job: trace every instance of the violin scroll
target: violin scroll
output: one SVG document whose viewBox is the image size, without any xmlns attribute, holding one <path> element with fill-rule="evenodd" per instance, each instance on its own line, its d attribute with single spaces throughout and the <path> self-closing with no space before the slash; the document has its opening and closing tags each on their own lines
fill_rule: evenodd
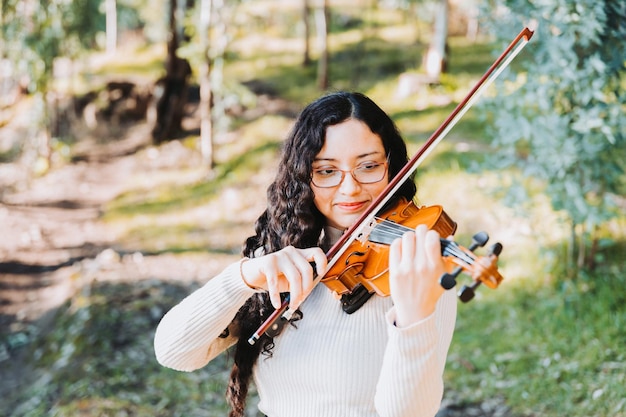
<svg viewBox="0 0 626 417">
<path fill-rule="evenodd" d="M 497 264 L 498 258 L 503 248 L 502 244 L 498 243 L 493 244 L 486 256 L 477 256 L 473 253 L 476 248 L 485 246 L 489 238 L 486 232 L 479 232 L 473 236 L 472 243 L 468 249 L 459 247 L 468 257 L 458 256 L 449 259 L 458 266 L 451 272 L 443 274 L 440 279 L 440 284 L 447 290 L 453 288 L 457 283 L 456 278 L 461 272 L 465 272 L 472 277 L 474 282 L 469 285 L 465 285 L 459 290 L 458 295 L 459 299 L 463 302 L 468 302 L 474 298 L 476 288 L 483 283 L 490 288 L 494 289 L 498 287 L 503 278 L 497 270 Z"/>
</svg>

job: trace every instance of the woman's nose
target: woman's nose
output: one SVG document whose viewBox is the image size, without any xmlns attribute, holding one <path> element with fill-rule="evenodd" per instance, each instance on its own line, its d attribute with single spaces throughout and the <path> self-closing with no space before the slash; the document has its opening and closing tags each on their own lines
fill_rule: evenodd
<svg viewBox="0 0 626 417">
<path fill-rule="evenodd" d="M 345 194 L 353 194 L 360 190 L 361 185 L 353 176 L 351 172 L 346 172 L 344 176 L 340 185 L 339 191 Z"/>
</svg>

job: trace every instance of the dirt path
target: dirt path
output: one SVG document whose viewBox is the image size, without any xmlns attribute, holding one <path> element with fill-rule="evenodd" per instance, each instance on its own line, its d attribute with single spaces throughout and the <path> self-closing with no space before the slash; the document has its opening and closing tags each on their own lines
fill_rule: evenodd
<svg viewBox="0 0 626 417">
<path fill-rule="evenodd" d="M 103 143 L 85 140 L 76 145 L 77 162 L 53 169 L 45 176 L 31 179 L 19 162 L 0 164 L 0 250 L 0 335 L 21 330 L 24 325 L 40 318 L 66 300 L 83 283 L 85 277 L 94 276 L 97 270 L 98 279 L 175 279 L 185 281 L 206 278 L 233 260 L 227 256 L 223 259 L 177 255 L 176 262 L 172 262 L 173 255 L 143 256 L 137 253 L 129 254 L 115 252 L 115 231 L 107 229 L 100 219 L 103 205 L 124 192 L 142 187 L 137 184 L 137 178 L 144 178 L 143 189 L 158 185 L 166 171 L 175 172 L 186 166 L 201 166 L 200 155 L 177 141 L 168 142 L 156 148 L 151 147 L 150 125 L 139 123 L 125 129 L 118 127 L 114 130 L 124 132 L 124 137 Z M 259 92 L 257 106 L 242 113 L 241 117 L 252 120 L 266 114 L 281 114 L 294 117 L 297 109 L 295 105 L 279 98 Z M 183 123 L 186 130 L 198 129 L 199 124 L 197 109 L 192 106 Z M 6 358 L 0 345 L 0 361 Z"/>
<path fill-rule="evenodd" d="M 133 185 L 132 178 L 149 171 L 155 171 L 173 159 L 189 160 L 191 152 L 177 142 L 172 142 L 160 148 L 160 156 L 148 158 L 140 150 L 149 145 L 149 129 L 145 126 L 138 126 L 130 130 L 128 136 L 112 145 L 95 146 L 83 154 L 81 161 L 52 170 L 47 176 L 32 180 L 28 188 L 12 190 L 5 183 L 0 208 L 0 221 L 3 238 L 0 243 L 0 334 L 19 331 L 27 324 L 40 318 L 66 300 L 84 280 L 86 275 L 92 275 L 98 269 L 98 279 L 120 279 L 124 277 L 153 278 L 178 276 L 182 279 L 195 279 L 202 267 L 192 259 L 181 263 L 168 262 L 168 256 L 142 257 L 135 254 L 120 254 L 110 248 L 115 244 L 115 232 L 107 229 L 100 220 L 102 206 L 121 193 L 129 190 Z M 15 164 L 12 169 L 24 169 Z"/>
<path fill-rule="evenodd" d="M 200 154 L 177 141 L 168 142 L 156 147 L 151 146 L 150 125 L 138 124 L 124 130 L 124 136 L 106 143 L 84 140 L 75 146 L 76 162 L 54 167 L 46 176 L 34 178 L 21 161 L 0 163 L 0 266 L 0 398 L 6 398 L 22 390 L 38 378 L 38 371 L 33 369 L 28 347 L 41 331 L 53 328 L 56 308 L 93 282 L 136 282 L 143 280 L 156 287 L 167 281 L 191 285 L 214 275 L 235 259 L 233 255 L 199 254 L 169 254 L 144 255 L 138 252 L 127 252 L 119 246 L 119 235 L 100 219 L 104 206 L 120 194 L 171 183 L 171 173 L 180 181 L 181 171 L 186 172 L 185 168 L 201 166 Z M 286 112 L 293 116 L 293 105 L 264 95 L 251 118 L 274 112 Z M 199 126 L 194 111 L 186 118 L 186 130 Z M 197 168 L 191 177 L 183 175 L 182 181 L 198 181 Z"/>
</svg>

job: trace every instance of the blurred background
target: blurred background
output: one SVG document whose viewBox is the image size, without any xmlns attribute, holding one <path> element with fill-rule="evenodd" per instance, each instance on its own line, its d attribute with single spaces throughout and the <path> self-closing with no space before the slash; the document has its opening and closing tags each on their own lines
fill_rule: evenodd
<svg viewBox="0 0 626 417">
<path fill-rule="evenodd" d="M 439 416 L 626 416 L 626 188 L 626 3 L 618 0 L 551 0 L 535 2 L 516 0 L 47 0 L 3 0 L 0 6 L 0 367 L 0 416 L 226 416 L 224 394 L 229 371 L 228 353 L 193 374 L 160 368 L 153 357 L 152 340 L 157 322 L 170 307 L 239 257 L 241 246 L 265 206 L 265 191 L 273 176 L 281 144 L 302 106 L 326 92 L 343 89 L 365 92 L 393 117 L 414 153 L 444 121 L 501 52 L 531 20 L 539 24 L 530 42 L 417 171 L 419 204 L 440 204 L 459 225 L 456 241 L 468 247 L 473 234 L 483 230 L 503 246 L 499 270 L 506 279 L 498 289 L 480 288 L 474 301 L 461 306 L 445 373 L 446 392 Z M 257 416 L 253 392 L 248 415 Z"/>
</svg>

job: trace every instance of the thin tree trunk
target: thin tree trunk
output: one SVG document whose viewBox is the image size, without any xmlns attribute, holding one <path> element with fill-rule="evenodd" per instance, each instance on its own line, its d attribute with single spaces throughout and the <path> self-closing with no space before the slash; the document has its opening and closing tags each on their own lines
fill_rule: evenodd
<svg viewBox="0 0 626 417">
<path fill-rule="evenodd" d="M 586 234 L 585 225 L 581 223 L 580 228 L 580 234 L 579 238 L 577 258 L 576 265 L 578 270 L 579 270 L 585 267 L 586 253 L 586 243 L 585 245 L 586 238 Z"/>
<path fill-rule="evenodd" d="M 596 225 L 591 236 L 591 244 L 589 252 L 587 258 L 586 266 L 590 271 L 594 271 L 597 267 L 597 263 L 596 258 L 599 247 L 599 242 L 598 233 L 599 227 Z"/>
<path fill-rule="evenodd" d="M 188 61 L 177 56 L 177 51 L 181 38 L 178 17 L 180 11 L 178 2 L 184 0 L 170 0 L 169 21 L 169 37 L 166 62 L 166 75 L 158 82 L 159 86 L 156 90 L 156 121 L 152 131 L 153 140 L 157 144 L 172 138 L 180 131 L 187 98 L 188 79 L 191 74 L 191 68 Z"/>
<path fill-rule="evenodd" d="M 479 23 L 478 18 L 479 14 L 479 10 L 478 6 L 472 5 L 468 14 L 468 21 L 467 26 L 466 37 L 473 42 L 475 42 L 478 36 L 479 28 Z"/>
<path fill-rule="evenodd" d="M 576 223 L 572 220 L 571 228 L 570 229 L 569 250 L 567 256 L 566 263 L 568 274 L 570 278 L 575 278 L 577 274 L 576 273 L 576 266 L 575 262 L 576 254 L 577 240 Z"/>
<path fill-rule="evenodd" d="M 116 0 L 105 0 L 106 29 L 106 51 L 108 54 L 112 54 L 116 52 L 117 40 L 117 13 Z"/>
<path fill-rule="evenodd" d="M 329 11 L 328 0 L 324 0 L 323 7 L 316 9 L 316 25 L 318 41 L 320 53 L 320 57 L 318 62 L 317 79 L 318 88 L 322 91 L 328 89 L 329 83 L 329 70 L 328 31 Z"/>
<path fill-rule="evenodd" d="M 303 67 L 307 67 L 311 64 L 310 49 L 310 42 L 309 44 L 311 30 L 310 25 L 310 16 L 311 8 L 308 0 L 303 0 L 303 13 L 304 35 L 304 46 Z"/>
<path fill-rule="evenodd" d="M 425 57 L 424 64 L 426 74 L 435 82 L 439 82 L 441 73 L 446 72 L 447 52 L 448 13 L 448 0 L 440 0 L 437 8 L 433 33 L 429 47 Z"/>
<path fill-rule="evenodd" d="M 202 157 L 205 164 L 212 170 L 214 166 L 213 145 L 213 128 L 211 106 L 212 91 L 210 78 L 211 66 L 209 31 L 213 4 L 213 0 L 202 0 L 201 4 L 200 19 L 200 32 L 203 54 L 203 60 L 199 69 L 200 91 L 200 144 Z"/>
</svg>

